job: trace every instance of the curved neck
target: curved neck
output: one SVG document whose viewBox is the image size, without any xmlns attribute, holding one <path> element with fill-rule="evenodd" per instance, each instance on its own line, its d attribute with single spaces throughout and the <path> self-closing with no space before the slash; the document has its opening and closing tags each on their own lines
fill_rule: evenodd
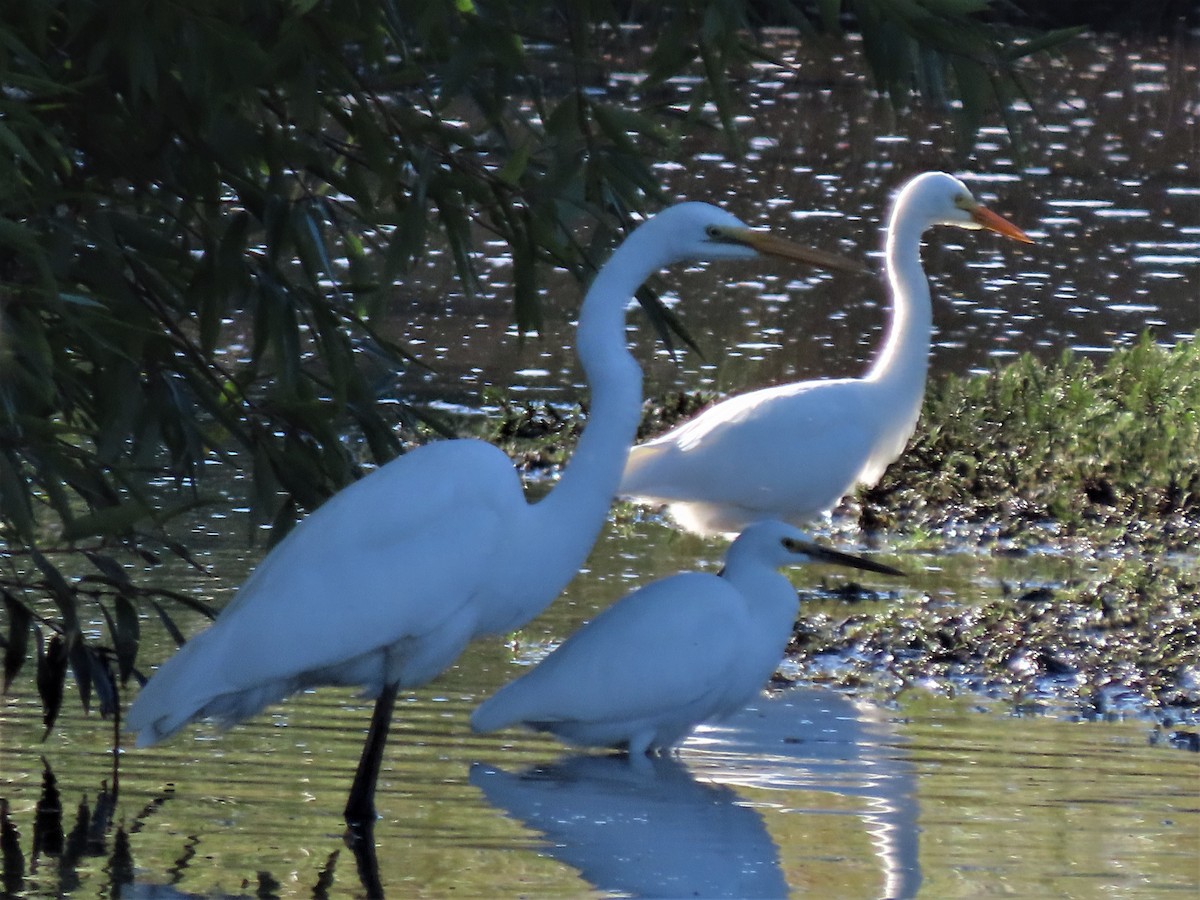
<svg viewBox="0 0 1200 900">
<path fill-rule="evenodd" d="M 884 341 L 866 376 L 866 380 L 891 386 L 905 393 L 922 393 L 927 371 L 933 324 L 930 288 L 920 260 L 921 237 L 927 223 L 920 216 L 906 215 L 898 205 L 893 211 L 888 227 L 885 251 L 886 272 L 892 299 L 892 313 Z"/>
<path fill-rule="evenodd" d="M 550 532 L 542 537 L 561 545 L 562 541 L 581 545 L 560 550 L 568 557 L 580 556 L 572 565 L 572 575 L 598 535 L 614 496 L 641 417 L 642 372 L 627 348 L 625 310 L 638 287 L 654 272 L 675 260 L 662 249 L 648 247 L 631 236 L 618 248 L 593 281 L 582 303 L 577 333 L 577 352 L 588 384 L 590 396 L 588 423 L 555 488 L 536 505 Z M 580 527 L 567 527 L 568 521 Z"/>
</svg>

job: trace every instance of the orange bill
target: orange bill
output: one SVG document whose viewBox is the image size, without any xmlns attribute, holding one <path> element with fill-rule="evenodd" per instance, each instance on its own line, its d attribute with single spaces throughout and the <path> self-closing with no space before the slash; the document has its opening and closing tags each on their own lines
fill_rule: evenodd
<svg viewBox="0 0 1200 900">
<path fill-rule="evenodd" d="M 983 206 L 977 206 L 970 210 L 970 214 L 975 222 L 984 228 L 1005 236 L 1022 242 L 1033 243 L 1032 239 L 1025 234 L 1021 229 L 1003 217 Z"/>
</svg>

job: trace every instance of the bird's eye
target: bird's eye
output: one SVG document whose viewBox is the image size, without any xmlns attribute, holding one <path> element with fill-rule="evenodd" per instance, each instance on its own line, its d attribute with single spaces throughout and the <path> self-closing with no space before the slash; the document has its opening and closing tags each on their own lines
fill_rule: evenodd
<svg viewBox="0 0 1200 900">
<path fill-rule="evenodd" d="M 708 225 L 705 229 L 706 236 L 712 239 L 721 239 L 723 236 L 721 229 L 715 225 Z"/>
</svg>

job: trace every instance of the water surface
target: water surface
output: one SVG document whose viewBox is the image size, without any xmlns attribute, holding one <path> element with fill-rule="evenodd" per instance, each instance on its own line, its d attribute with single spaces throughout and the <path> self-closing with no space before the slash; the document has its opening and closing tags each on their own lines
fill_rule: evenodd
<svg viewBox="0 0 1200 900">
<path fill-rule="evenodd" d="M 889 697 L 854 696 L 814 685 L 766 697 L 735 718 L 699 731 L 675 758 L 636 765 L 600 754 L 578 754 L 531 733 L 472 736 L 466 721 L 474 705 L 634 584 L 683 568 L 716 566 L 721 544 L 678 535 L 659 521 L 645 520 L 608 530 L 581 577 L 549 611 L 512 639 L 477 642 L 435 685 L 402 698 L 380 785 L 379 876 L 388 896 L 565 896 L 594 895 L 679 896 L 977 896 L 999 891 L 1024 896 L 1159 896 L 1200 889 L 1200 755 L 1175 748 L 1149 720 L 1134 716 L 1086 722 L 1068 707 L 1042 706 L 1042 715 L 1018 716 L 1012 704 L 914 687 Z M 62 725 L 41 745 L 40 708 L 27 683 L 0 707 L 0 790 L 11 824 L 6 878 L 21 860 L 21 890 L 38 895 L 73 885 L 76 896 L 159 895 L 166 888 L 193 895 L 363 896 L 354 856 L 344 843 L 340 812 L 371 710 L 348 691 L 325 689 L 301 695 L 224 734 L 204 725 L 187 729 L 161 747 L 123 752 L 110 827 L 92 818 L 115 782 L 109 744 L 112 724 L 82 716 L 69 696 Z M 1004 578 L 1052 579 L 1057 562 L 996 556 L 971 559 L 969 576 L 941 581 L 940 597 L 982 603 Z M 895 559 L 915 574 L 910 583 L 866 582 L 893 603 L 920 602 L 929 585 L 963 561 L 911 554 Z M 54 774 L 60 806 L 58 851 L 44 809 L 44 766 Z M 245 571 L 246 556 L 219 550 L 206 559 L 219 572 Z M 796 570 L 795 581 L 805 591 L 840 577 L 832 570 Z M 160 659 L 171 651 L 161 631 L 147 627 L 146 659 Z M 1109 562 L 1073 562 L 1075 576 L 1102 578 Z M 837 602 L 806 593 L 814 610 Z M 178 585 L 212 592 L 206 578 Z"/>
<path fill-rule="evenodd" d="M 1024 228 L 1037 242 L 1024 246 L 992 234 L 938 227 L 929 231 L 923 258 L 935 295 L 933 373 L 979 371 L 1027 350 L 1049 360 L 1070 348 L 1098 359 L 1150 328 L 1164 344 L 1186 338 L 1200 329 L 1200 47 L 1194 36 L 1161 41 L 1070 44 L 1053 62 L 1030 68 L 1035 107 L 1017 115 L 1024 126 L 1021 156 L 1002 127 L 986 127 L 969 159 L 956 155 L 954 134 L 941 111 L 897 111 L 871 94 L 842 58 L 824 56 L 813 45 L 772 48 L 797 66 L 795 76 L 762 69 L 745 87 L 755 106 L 742 123 L 747 153 L 737 161 L 712 131 L 686 141 L 683 162 L 661 166 L 670 195 L 719 203 L 755 225 L 878 265 L 889 198 L 911 176 L 932 168 L 963 175 L 980 199 Z M 648 361 L 647 393 L 653 396 L 674 389 L 734 390 L 801 378 L 858 374 L 877 346 L 887 315 L 888 295 L 878 277 L 823 273 L 773 260 L 697 267 L 664 276 L 659 285 L 705 353 L 671 355 L 656 340 L 640 312 L 629 317 L 638 360 Z M 565 276 L 547 279 L 545 334 L 521 343 L 511 329 L 509 272 L 501 245 L 480 245 L 485 264 L 482 291 L 471 301 L 461 295 L 443 260 L 432 258 L 426 276 L 397 289 L 394 335 L 408 341 L 434 372 L 412 372 L 401 387 L 414 396 L 445 396 L 469 406 L 480 406 L 486 388 L 576 399 L 584 393 L 571 345 L 581 289 Z M 676 84 L 684 99 L 690 85 Z"/>
<path fill-rule="evenodd" d="M 511 641 L 480 641 L 437 684 L 402 699 L 380 786 L 379 880 L 391 896 L 726 895 L 1159 897 L 1200 892 L 1200 755 L 1177 749 L 1144 717 L 1083 720 L 1070 707 L 1043 705 L 1041 715 L 1017 715 L 1011 703 L 914 687 L 886 696 L 852 696 L 813 686 L 764 700 L 735 719 L 696 734 L 675 758 L 641 765 L 569 751 L 531 734 L 471 735 L 466 720 L 473 706 L 633 585 L 683 569 L 717 567 L 722 545 L 680 535 L 653 517 L 612 524 L 568 594 Z M 931 233 L 924 257 L 937 294 L 934 373 L 978 369 L 1027 349 L 1049 358 L 1070 347 L 1098 357 L 1150 326 L 1168 344 L 1200 328 L 1200 80 L 1194 43 L 1076 45 L 1036 73 L 1039 121 L 1020 160 L 999 129 L 988 130 L 968 166 L 978 196 L 1039 239 L 1032 247 L 950 230 Z M 222 735 L 203 725 L 151 750 L 108 754 L 111 724 L 82 716 L 70 695 L 60 724 L 45 742 L 31 675 L 23 673 L 0 709 L 0 789 L 5 890 L 11 894 L 95 896 L 363 896 L 365 892 L 339 814 L 370 710 L 347 691 L 323 690 L 298 697 Z M 834 58 L 796 58 L 797 76 L 759 73 L 745 159 L 733 162 L 723 146 L 688 146 L 687 166 L 664 167 L 674 192 L 723 203 L 748 220 L 827 248 L 875 257 L 888 196 L 907 176 L 928 168 L 957 169 L 940 116 L 893 112 Z M 662 286 L 707 352 L 670 359 L 633 315 L 631 333 L 653 394 L 674 388 L 732 390 L 789 378 L 856 373 L 877 343 L 887 301 L 879 282 L 758 264 L 675 272 Z M 583 394 L 570 346 L 578 289 L 553 278 L 545 336 L 519 343 L 511 333 L 505 262 L 498 257 L 478 299 L 465 300 L 437 258 L 424 278 L 398 288 L 392 329 L 436 369 L 403 378 L 408 397 L 447 396 L 472 408 L 485 406 L 485 387 L 566 401 Z M 984 602 L 1008 583 L 1050 585 L 1104 578 L 1111 561 L 1086 557 L 1007 557 L 980 551 L 895 559 L 914 573 L 904 584 L 872 583 L 891 602 Z M 248 544 L 244 517 L 226 509 L 199 524 L 192 541 L 213 575 L 178 572 L 176 586 L 220 605 L 263 551 Z M 147 619 L 141 658 L 148 667 L 172 652 L 161 627 Z M 799 571 L 797 585 L 812 588 L 833 573 Z"/>
</svg>

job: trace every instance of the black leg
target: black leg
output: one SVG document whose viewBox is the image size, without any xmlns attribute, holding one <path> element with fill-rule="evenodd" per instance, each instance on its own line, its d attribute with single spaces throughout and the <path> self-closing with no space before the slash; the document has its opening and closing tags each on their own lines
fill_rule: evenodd
<svg viewBox="0 0 1200 900">
<path fill-rule="evenodd" d="M 344 813 L 346 823 L 352 827 L 373 824 L 376 818 L 374 795 L 394 706 L 399 690 L 397 686 L 390 685 L 385 687 L 377 699 L 366 741 L 352 785 Z"/>
<path fill-rule="evenodd" d="M 374 832 L 374 822 L 364 822 L 358 825 L 352 825 L 347 830 L 345 839 L 347 844 L 353 852 L 360 881 L 366 893 L 365 896 L 371 900 L 381 900 L 385 897 L 377 859 Z"/>
</svg>

